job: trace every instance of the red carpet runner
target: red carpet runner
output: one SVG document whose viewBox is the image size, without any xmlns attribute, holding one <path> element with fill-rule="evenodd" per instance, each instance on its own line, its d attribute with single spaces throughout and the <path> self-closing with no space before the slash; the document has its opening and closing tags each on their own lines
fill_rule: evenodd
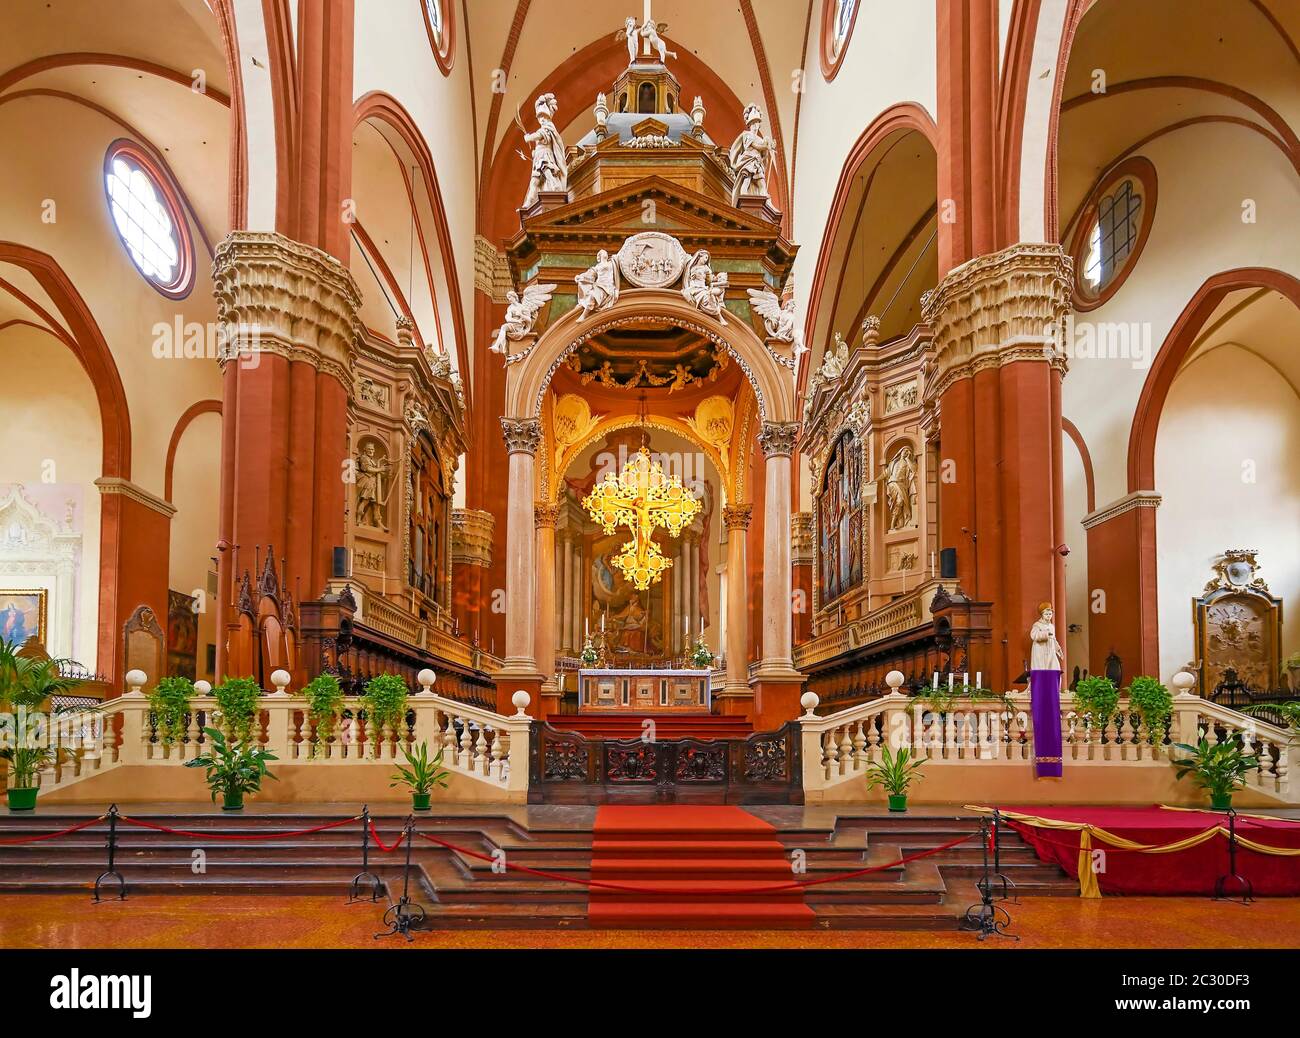
<svg viewBox="0 0 1300 1038">
<path fill-rule="evenodd" d="M 799 890 L 758 893 L 753 892 L 800 879 L 792 872 L 789 855 L 770 825 L 740 808 L 729 806 L 607 806 L 598 807 L 594 828 L 591 879 L 636 889 L 626 891 L 591 888 L 588 915 L 591 927 L 616 928 L 760 929 L 811 928 L 815 917 Z"/>
</svg>

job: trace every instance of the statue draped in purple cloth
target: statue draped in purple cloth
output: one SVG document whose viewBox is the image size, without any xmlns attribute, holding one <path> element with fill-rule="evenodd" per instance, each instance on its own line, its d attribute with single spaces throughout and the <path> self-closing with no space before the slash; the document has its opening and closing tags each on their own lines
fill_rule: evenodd
<svg viewBox="0 0 1300 1038">
<path fill-rule="evenodd" d="M 1035 772 L 1038 778 L 1061 777 L 1063 773 L 1062 754 L 1062 735 L 1060 719 L 1060 687 L 1064 654 L 1055 634 L 1054 613 L 1051 603 L 1045 602 L 1039 605 L 1039 618 L 1030 629 L 1031 650 L 1029 671 Z"/>
</svg>

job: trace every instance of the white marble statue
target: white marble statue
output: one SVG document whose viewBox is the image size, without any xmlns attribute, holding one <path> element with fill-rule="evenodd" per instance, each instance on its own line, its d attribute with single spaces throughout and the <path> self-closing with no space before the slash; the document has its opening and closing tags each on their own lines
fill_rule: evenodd
<svg viewBox="0 0 1300 1038">
<path fill-rule="evenodd" d="M 1055 634 L 1054 613 L 1051 603 L 1044 602 L 1039 605 L 1039 618 L 1032 626 L 1030 630 L 1031 649 L 1029 670 L 1063 670 L 1064 654 Z"/>
<path fill-rule="evenodd" d="M 794 297 L 789 297 L 783 305 L 774 293 L 767 289 L 748 289 L 748 293 L 752 308 L 762 318 L 769 338 L 775 341 L 793 344 L 795 357 L 807 351 L 801 333 L 797 326 Z"/>
<path fill-rule="evenodd" d="M 623 29 L 615 33 L 615 40 L 625 40 L 629 57 L 629 66 L 635 63 L 639 49 L 639 29 L 636 18 L 630 16 L 625 19 L 625 25 Z"/>
<path fill-rule="evenodd" d="M 886 481 L 886 507 L 888 519 L 888 530 L 892 532 L 906 529 L 914 525 L 917 490 L 916 483 L 917 472 L 913 448 L 905 443 L 895 455 L 888 467 Z"/>
<path fill-rule="evenodd" d="M 707 250 L 701 249 L 694 254 L 688 262 L 684 271 L 682 295 L 700 310 L 717 318 L 725 325 L 724 304 L 728 280 L 727 272 L 713 273 L 710 264 L 710 255 Z"/>
<path fill-rule="evenodd" d="M 768 187 L 768 173 L 775 159 L 776 150 L 774 144 L 765 137 L 762 131 L 762 113 L 756 105 L 750 104 L 744 111 L 745 128 L 734 141 L 729 152 L 729 161 L 733 176 L 733 183 L 731 200 L 734 207 L 742 196 L 770 197 Z"/>
<path fill-rule="evenodd" d="M 507 291 L 507 305 L 502 325 L 495 331 L 491 351 L 507 354 L 507 341 L 520 341 L 531 333 L 541 308 L 550 300 L 555 289 L 556 284 L 535 284 L 526 288 L 521 295 L 513 291 Z"/>
<path fill-rule="evenodd" d="M 835 332 L 832 348 L 827 350 L 817 374 L 822 382 L 832 381 L 839 378 L 847 366 L 850 351 L 847 343 L 839 332 Z"/>
<path fill-rule="evenodd" d="M 537 98 L 534 108 L 539 124 L 537 131 L 523 133 L 525 142 L 531 146 L 531 170 L 529 186 L 521 208 L 528 209 L 537 201 L 540 192 L 568 192 L 568 161 L 566 147 L 554 122 L 554 117 L 559 105 L 553 93 L 546 93 Z M 525 129 L 520 121 L 520 129 Z"/>
<path fill-rule="evenodd" d="M 583 320 L 592 313 L 611 308 L 617 300 L 619 292 L 619 276 L 617 262 L 605 249 L 598 251 L 596 264 L 592 267 L 575 277 L 579 295 L 577 307 L 582 311 L 579 320 Z"/>
<path fill-rule="evenodd" d="M 667 23 L 658 23 L 651 17 L 647 17 L 639 31 L 639 35 L 648 42 L 650 50 L 658 54 L 659 64 L 665 64 L 667 57 L 677 58 L 676 52 L 668 50 L 665 42 L 659 33 L 667 31 Z"/>
</svg>

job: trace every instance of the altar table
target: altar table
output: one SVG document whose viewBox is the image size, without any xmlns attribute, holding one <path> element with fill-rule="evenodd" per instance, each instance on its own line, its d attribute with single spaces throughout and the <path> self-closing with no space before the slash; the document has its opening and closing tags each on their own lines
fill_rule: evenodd
<svg viewBox="0 0 1300 1038">
<path fill-rule="evenodd" d="M 578 713 L 644 713 L 649 712 L 709 713 L 711 709 L 711 671 L 702 669 L 581 669 L 578 678 Z"/>
</svg>

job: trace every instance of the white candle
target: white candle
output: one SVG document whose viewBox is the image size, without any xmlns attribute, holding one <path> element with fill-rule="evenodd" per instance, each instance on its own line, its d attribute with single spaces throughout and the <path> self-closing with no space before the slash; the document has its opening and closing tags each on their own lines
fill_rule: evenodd
<svg viewBox="0 0 1300 1038">
<path fill-rule="evenodd" d="M 977 672 L 976 679 L 976 687 L 978 688 L 982 687 L 982 672 Z"/>
<path fill-rule="evenodd" d="M 953 691 L 954 685 L 954 674 L 951 672 L 949 672 L 948 688 L 950 695 Z"/>
</svg>

